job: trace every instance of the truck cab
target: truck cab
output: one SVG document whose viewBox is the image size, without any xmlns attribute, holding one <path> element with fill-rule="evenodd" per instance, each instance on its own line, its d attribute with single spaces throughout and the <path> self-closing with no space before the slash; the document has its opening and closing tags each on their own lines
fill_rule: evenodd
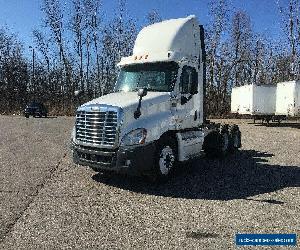
<svg viewBox="0 0 300 250">
<path fill-rule="evenodd" d="M 226 151 L 240 147 L 240 133 L 238 127 L 231 128 L 206 122 L 204 110 L 205 84 L 205 62 L 204 29 L 199 24 L 195 16 L 168 20 L 148 26 L 142 29 L 138 35 L 131 56 L 122 58 L 119 63 L 120 71 L 113 93 L 97 98 L 80 106 L 77 111 L 75 124 L 72 135 L 72 146 L 74 162 L 83 165 L 87 165 L 98 171 L 106 171 L 123 172 L 135 175 L 149 175 L 161 178 L 167 177 L 177 162 L 182 162 L 200 156 L 204 151 L 208 153 Z"/>
</svg>

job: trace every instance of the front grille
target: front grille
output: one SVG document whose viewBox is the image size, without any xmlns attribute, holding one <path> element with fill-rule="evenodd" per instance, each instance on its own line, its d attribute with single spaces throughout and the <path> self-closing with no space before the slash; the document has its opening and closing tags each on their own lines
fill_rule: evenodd
<svg viewBox="0 0 300 250">
<path fill-rule="evenodd" d="M 116 143 L 117 136 L 118 118 L 118 112 L 110 110 L 106 111 L 92 111 L 78 110 L 76 116 L 76 140 L 80 142 L 90 144 L 102 146 L 109 146 L 113 147 Z"/>
</svg>

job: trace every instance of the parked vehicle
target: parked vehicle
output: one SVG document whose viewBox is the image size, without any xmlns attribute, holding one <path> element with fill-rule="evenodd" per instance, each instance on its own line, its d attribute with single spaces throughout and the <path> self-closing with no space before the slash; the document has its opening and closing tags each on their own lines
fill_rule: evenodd
<svg viewBox="0 0 300 250">
<path fill-rule="evenodd" d="M 300 81 L 290 81 L 288 82 L 281 82 L 277 84 L 276 108 L 276 115 L 281 115 L 295 117 L 300 117 Z"/>
<path fill-rule="evenodd" d="M 47 117 L 47 112 L 48 114 L 46 107 L 45 108 L 44 104 L 37 102 L 32 102 L 28 105 L 27 105 L 24 111 L 24 116 L 27 118 L 29 118 L 29 116 L 38 117 L 43 117 L 41 116 Z"/>
<path fill-rule="evenodd" d="M 277 118 L 282 118 L 275 116 L 276 101 L 276 85 L 258 85 L 253 84 L 249 85 L 246 85 L 232 88 L 231 101 L 231 112 L 242 115 L 251 115 L 255 123 L 256 120 L 260 120 L 268 122 Z"/>
<path fill-rule="evenodd" d="M 231 101 L 231 112 L 242 115 L 250 115 L 253 117 L 254 121 L 259 120 L 265 121 L 269 124 L 269 121 L 275 121 L 280 122 L 288 117 L 300 117 L 300 81 L 291 81 L 287 82 L 281 82 L 274 85 L 253 85 L 255 84 L 241 86 L 232 88 Z"/>
<path fill-rule="evenodd" d="M 211 156 L 223 156 L 241 147 L 241 134 L 238 125 L 224 125 L 211 123 L 206 119 L 205 106 L 205 56 L 204 29 L 199 24 L 195 16 L 183 18 L 168 20 L 145 27 L 140 31 L 135 42 L 132 56 L 122 58 L 119 64 L 121 70 L 115 86 L 114 93 L 102 96 L 80 106 L 77 111 L 75 125 L 72 133 L 71 146 L 75 163 L 89 166 L 97 171 L 111 171 L 136 175 L 147 175 L 159 180 L 167 178 L 177 163 L 193 159 L 205 153 Z"/>
</svg>

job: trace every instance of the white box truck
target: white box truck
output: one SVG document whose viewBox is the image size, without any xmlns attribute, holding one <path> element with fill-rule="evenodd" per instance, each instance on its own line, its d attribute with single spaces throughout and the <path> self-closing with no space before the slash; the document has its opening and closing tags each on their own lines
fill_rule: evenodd
<svg viewBox="0 0 300 250">
<path fill-rule="evenodd" d="M 168 20 L 145 27 L 140 31 L 135 42 L 132 56 L 122 58 L 119 64 L 120 72 L 115 87 L 114 92 L 100 97 L 80 106 L 77 111 L 75 125 L 72 133 L 71 146 L 75 163 L 89 166 L 95 170 L 103 172 L 110 171 L 135 175 L 145 175 L 153 177 L 157 180 L 166 178 L 178 162 L 182 162 L 199 156 L 203 153 L 211 155 L 224 155 L 241 147 L 241 134 L 237 125 L 223 125 L 207 122 L 204 105 L 205 99 L 205 56 L 204 29 L 199 24 L 195 16 L 183 18 Z"/>
<path fill-rule="evenodd" d="M 276 101 L 276 85 L 258 85 L 253 84 L 249 85 L 246 85 L 232 88 L 231 101 L 231 112 L 242 115 L 251 115 L 255 122 L 256 120 L 260 120 L 269 122 L 270 120 L 274 120 L 278 117 L 275 117 Z"/>
<path fill-rule="evenodd" d="M 276 115 L 282 115 L 294 117 L 299 117 L 300 115 L 300 80 L 296 81 L 281 82 L 277 84 L 276 106 Z"/>
</svg>

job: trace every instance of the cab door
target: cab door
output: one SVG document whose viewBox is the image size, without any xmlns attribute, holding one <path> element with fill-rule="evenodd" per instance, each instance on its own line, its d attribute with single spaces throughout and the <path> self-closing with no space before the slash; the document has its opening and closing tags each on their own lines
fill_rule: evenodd
<svg viewBox="0 0 300 250">
<path fill-rule="evenodd" d="M 177 104 L 177 129 L 183 129 L 187 128 L 196 127 L 199 122 L 199 111 L 196 104 L 197 103 L 198 85 L 198 72 L 196 68 L 186 65 L 182 67 L 181 75 L 179 82 L 179 94 Z"/>
</svg>

